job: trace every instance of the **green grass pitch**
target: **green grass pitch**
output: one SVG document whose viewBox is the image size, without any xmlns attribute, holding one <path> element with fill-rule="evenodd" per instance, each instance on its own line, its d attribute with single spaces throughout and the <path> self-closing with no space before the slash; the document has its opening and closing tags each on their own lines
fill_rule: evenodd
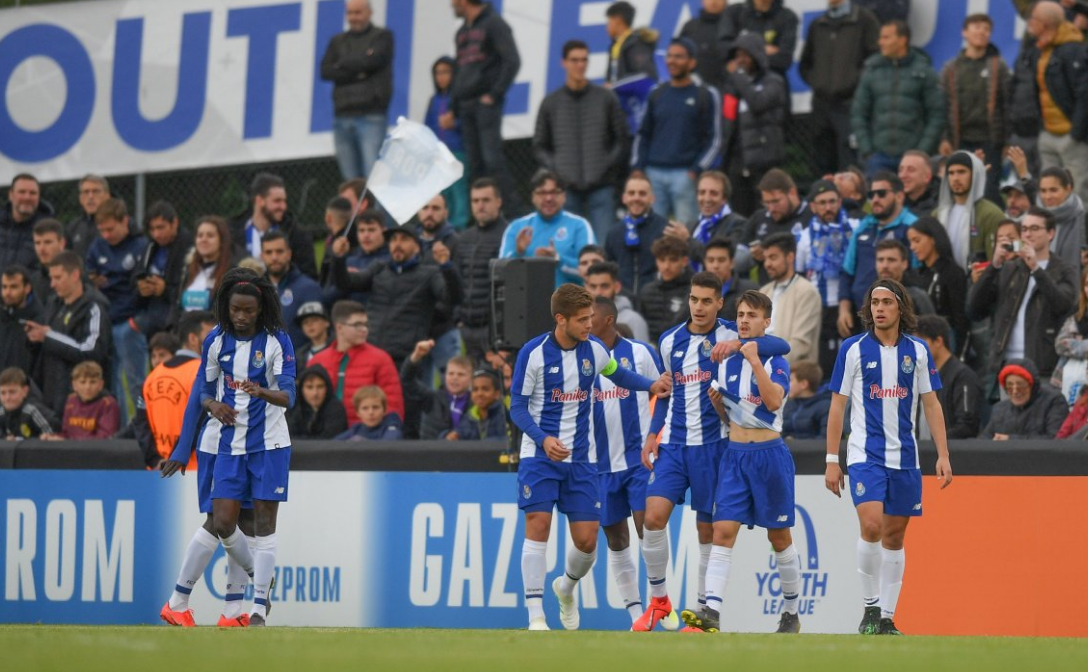
<svg viewBox="0 0 1088 672">
<path fill-rule="evenodd" d="M 707 669 L 750 672 L 793 670 L 875 670 L 889 672 L 900 670 L 1013 671 L 1088 670 L 1088 640 L 1062 639 L 915 637 L 895 638 L 817 635 L 690 635 L 663 632 L 646 635 L 598 631 L 533 633 L 501 630 L 373 630 L 270 627 L 258 630 L 219 630 L 210 626 L 189 630 L 164 627 L 27 626 L 0 626 L 0 647 L 4 671 L 114 672 L 172 670 L 193 671 L 314 672 L 343 669 L 366 671 L 379 669 L 568 672 L 587 668 L 596 672 Z"/>
</svg>

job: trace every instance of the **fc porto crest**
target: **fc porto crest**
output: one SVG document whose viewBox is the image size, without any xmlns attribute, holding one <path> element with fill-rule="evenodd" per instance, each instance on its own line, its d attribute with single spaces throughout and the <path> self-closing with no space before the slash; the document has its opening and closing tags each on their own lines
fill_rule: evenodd
<svg viewBox="0 0 1088 672">
<path fill-rule="evenodd" d="M 901 364 L 901 371 L 906 374 L 910 374 L 914 372 L 915 365 L 914 361 L 910 355 L 904 355 Z"/>
<path fill-rule="evenodd" d="M 866 490 L 864 484 L 858 480 L 855 485 L 855 492 L 858 497 L 864 496 Z"/>
<path fill-rule="evenodd" d="M 523 487 L 522 494 L 523 498 L 527 500 L 531 498 L 532 492 L 530 486 L 526 484 Z"/>
<path fill-rule="evenodd" d="M 700 346 L 700 352 L 701 356 L 705 358 L 709 358 L 712 350 L 712 346 L 709 340 L 703 340 Z"/>
<path fill-rule="evenodd" d="M 588 376 L 592 375 L 593 371 L 591 361 L 587 358 L 583 358 L 581 365 L 581 374 L 584 376 Z"/>
<path fill-rule="evenodd" d="M 253 367 L 257 369 L 263 368 L 265 364 L 265 359 L 262 351 L 257 350 L 253 357 Z"/>
<path fill-rule="evenodd" d="M 285 289 L 280 298 L 282 306 L 290 306 L 293 302 L 293 292 L 289 289 Z"/>
<path fill-rule="evenodd" d="M 633 368 L 629 359 L 625 357 L 621 357 L 619 363 L 620 367 L 629 370 Z"/>
</svg>

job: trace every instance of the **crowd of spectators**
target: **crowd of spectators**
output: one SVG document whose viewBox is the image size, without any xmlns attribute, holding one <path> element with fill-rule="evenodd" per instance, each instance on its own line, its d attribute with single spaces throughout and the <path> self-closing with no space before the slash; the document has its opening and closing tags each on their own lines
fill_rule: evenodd
<svg viewBox="0 0 1088 672">
<path fill-rule="evenodd" d="M 492 348 L 490 266 L 495 259 L 542 257 L 556 260 L 555 283 L 575 282 L 615 304 L 618 333 L 650 343 L 687 316 L 689 278 L 702 269 L 723 280 L 723 318 L 735 318 L 737 295 L 755 287 L 775 300 L 772 332 L 791 341 L 792 379 L 784 434 L 813 439 L 824 434 L 831 396 L 826 388 L 840 343 L 860 330 L 859 304 L 873 280 L 890 277 L 905 283 L 920 316 L 917 335 L 927 342 L 945 385 L 940 394 L 951 438 L 1084 438 L 1088 421 L 1088 273 L 1084 197 L 1088 195 L 1088 12 L 1080 2 L 1039 2 L 1023 8 L 1027 31 L 1019 55 L 1001 55 L 991 42 L 992 20 L 980 13 L 964 19 L 962 50 L 937 73 L 904 20 L 909 1 L 832 0 L 803 36 L 796 14 L 781 0 L 711 1 L 672 38 L 638 26 L 633 5 L 616 1 L 605 11 L 610 45 L 606 73 L 589 73 L 589 46 L 573 39 L 561 49 L 566 81 L 540 103 L 532 146 L 539 169 L 530 182 L 531 209 L 522 200 L 502 157 L 502 105 L 522 62 L 513 30 L 487 2 L 456 0 L 455 52 L 432 66 L 435 91 L 424 120 L 467 166 L 467 179 L 434 196 L 405 227 L 392 224 L 366 186 L 386 123 L 393 82 L 393 34 L 373 24 L 367 0 L 347 0 L 347 31 L 332 39 L 321 62 L 320 77 L 333 82 L 335 150 L 345 181 L 329 199 L 323 223 L 298 221 L 284 179 L 266 172 L 254 176 L 244 213 L 201 215 L 189 226 L 177 214 L 184 204 L 154 203 L 137 222 L 103 176 L 88 175 L 78 182 L 80 210 L 64 225 L 28 173 L 11 178 L 0 220 L 0 427 L 7 438 L 138 438 L 149 467 L 169 453 L 212 317 L 212 298 L 226 271 L 236 264 L 257 268 L 276 285 L 298 361 L 299 403 L 288 413 L 292 436 L 301 439 L 506 440 L 510 355 Z M 804 188 L 785 169 L 791 101 L 787 75 L 801 39 L 799 73 L 811 88 L 820 177 Z M 651 81 L 637 119 L 620 100 L 619 89 L 642 78 Z M 664 80 L 658 83 L 657 50 L 664 50 Z"/>
</svg>

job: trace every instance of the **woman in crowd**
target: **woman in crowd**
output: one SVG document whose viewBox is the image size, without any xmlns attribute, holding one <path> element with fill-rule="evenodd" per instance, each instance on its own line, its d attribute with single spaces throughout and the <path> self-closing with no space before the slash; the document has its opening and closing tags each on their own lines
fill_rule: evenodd
<svg viewBox="0 0 1088 672">
<path fill-rule="evenodd" d="M 212 298 L 223 277 L 231 266 L 231 247 L 227 223 L 224 218 L 216 216 L 205 216 L 198 219 L 197 223 L 194 248 L 181 295 L 181 310 L 186 311 L 211 309 Z"/>
<path fill-rule="evenodd" d="M 922 217 L 909 226 L 907 236 L 911 250 L 921 264 L 917 272 L 937 314 L 948 319 L 953 330 L 954 342 L 951 346 L 953 353 L 961 353 L 966 341 L 969 325 L 966 312 L 967 278 L 965 269 L 959 267 L 954 260 L 950 238 L 943 225 L 934 217 Z"/>
<path fill-rule="evenodd" d="M 1081 388 L 1088 382 L 1088 268 L 1081 275 L 1082 287 L 1077 311 L 1066 320 L 1055 341 L 1055 349 L 1060 358 L 1051 377 L 1051 385 L 1060 390 L 1070 408 L 1077 402 Z"/>
<path fill-rule="evenodd" d="M 1038 203 L 1053 214 L 1056 222 L 1056 233 L 1050 247 L 1051 252 L 1061 257 L 1063 262 L 1076 269 L 1080 269 L 1080 252 L 1085 243 L 1085 210 L 1080 198 L 1074 191 L 1075 186 L 1070 173 L 1064 168 L 1053 166 L 1043 170 L 1040 175 L 1038 193 Z"/>
</svg>

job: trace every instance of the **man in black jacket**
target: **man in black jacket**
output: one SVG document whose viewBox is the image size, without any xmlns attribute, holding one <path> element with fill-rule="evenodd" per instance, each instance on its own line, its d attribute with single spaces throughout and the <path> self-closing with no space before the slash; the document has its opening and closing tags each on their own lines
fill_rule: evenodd
<svg viewBox="0 0 1088 672">
<path fill-rule="evenodd" d="M 69 222 L 65 229 L 67 247 L 84 258 L 92 242 L 99 237 L 95 217 L 98 207 L 112 196 L 108 182 L 104 176 L 89 174 L 80 179 L 78 197 L 82 212 L 80 216 Z"/>
<path fill-rule="evenodd" d="M 368 176 L 377 158 L 386 132 L 388 107 L 392 98 L 394 42 L 392 33 L 371 23 L 371 9 L 369 0 L 348 0 L 345 4 L 348 30 L 331 38 L 321 63 L 321 79 L 333 82 L 334 124 L 334 146 L 340 170 L 345 180 Z"/>
<path fill-rule="evenodd" d="M 41 199 L 40 184 L 34 176 L 24 173 L 15 176 L 7 193 L 8 203 L 0 212 L 0 272 L 12 264 L 18 264 L 32 271 L 39 268 L 37 257 L 35 256 L 32 232 L 35 222 L 53 216 L 53 207 Z"/>
<path fill-rule="evenodd" d="M 481 0 L 452 0 L 456 17 L 465 19 L 455 36 L 458 69 L 450 91 L 450 110 L 439 117 L 439 124 L 446 129 L 454 128 L 456 120 L 460 120 L 466 155 L 469 180 L 489 176 L 498 180 L 511 212 L 520 213 L 522 205 L 507 167 L 502 145 L 501 126 L 505 96 L 513 84 L 520 66 L 520 58 L 511 28 L 495 10 L 492 5 Z"/>
<path fill-rule="evenodd" d="M 1088 202 L 1088 53 L 1085 49 L 1081 32 L 1065 19 L 1064 9 L 1056 2 L 1036 2 L 1028 21 L 1027 31 L 1035 37 L 1038 50 L 1032 53 L 1031 71 L 1037 73 L 1041 63 L 1044 68 L 1042 90 L 1038 85 L 1038 76 L 1034 79 L 1042 126 L 1039 134 L 1038 147 L 1043 169 L 1055 165 L 1068 169 L 1073 177 L 1076 190 L 1082 201 Z"/>
<path fill-rule="evenodd" d="M 691 240 L 689 244 L 691 251 L 691 258 L 701 263 L 704 257 L 706 247 L 713 238 L 730 238 L 734 243 L 734 250 L 730 253 L 733 269 L 740 275 L 748 274 L 753 264 L 744 237 L 747 225 L 747 220 L 732 210 L 731 201 L 733 190 L 732 184 L 725 174 L 717 170 L 710 170 L 700 174 L 696 186 L 696 198 L 699 210 L 699 220 L 690 225 Z M 669 233 L 683 239 L 683 234 L 676 228 L 670 228 Z"/>
<path fill-rule="evenodd" d="M 678 223 L 671 227 L 669 221 L 652 210 L 655 196 L 650 182 L 642 173 L 636 173 L 627 178 L 621 200 L 628 213 L 622 219 L 614 223 L 608 233 L 604 247 L 607 259 L 616 262 L 620 268 L 620 280 L 623 286 L 637 296 L 643 288 L 653 282 L 657 276 L 657 269 L 651 246 L 672 228 L 686 233 L 686 229 Z"/>
<path fill-rule="evenodd" d="M 811 126 L 815 147 L 814 156 L 820 173 L 831 173 L 845 169 L 857 162 L 856 154 L 850 144 L 850 111 L 855 89 L 859 81 L 865 60 L 878 51 L 877 41 L 881 24 L 870 11 L 846 0 L 828 0 L 828 11 L 811 22 L 799 63 L 799 75 L 812 88 L 812 113 Z"/>
<path fill-rule="evenodd" d="M 28 374 L 31 369 L 32 360 L 30 347 L 24 336 L 24 322 L 29 321 L 39 321 L 42 310 L 42 306 L 32 292 L 30 273 L 26 268 L 18 265 L 11 265 L 0 274 L 0 333 L 0 370 L 15 366 Z"/>
<path fill-rule="evenodd" d="M 998 375 L 998 383 L 1009 397 L 995 404 L 989 423 L 982 431 L 980 438 L 1003 441 L 1055 439 L 1069 413 L 1069 408 L 1060 391 L 1046 383 L 1030 359 L 1012 359 L 1003 366 Z"/>
<path fill-rule="evenodd" d="M 726 0 L 703 0 L 700 14 L 685 23 L 679 34 L 695 43 L 697 47 L 697 62 L 695 71 L 705 84 L 721 90 L 724 80 L 726 57 L 726 46 L 722 39 L 725 27 L 724 12 L 727 4 Z"/>
<path fill-rule="evenodd" d="M 614 171 L 627 154 L 628 132 L 626 115 L 616 96 L 609 90 L 591 83 L 585 76 L 590 52 L 586 43 L 579 40 L 570 40 L 563 45 L 563 66 L 567 74 L 565 85 L 545 97 L 538 111 L 533 142 L 534 157 L 541 167 L 554 171 L 566 182 L 566 210 L 589 219 L 598 240 L 604 240 L 615 216 Z"/>
<path fill-rule="evenodd" d="M 982 387 L 974 371 L 953 355 L 949 348 L 951 328 L 946 318 L 935 315 L 919 316 L 915 334 L 926 342 L 942 382 L 942 388 L 936 393 L 944 413 L 947 439 L 970 439 L 978 436 L 980 425 L 980 412 L 982 397 Z"/>
<path fill-rule="evenodd" d="M 26 339 L 39 347 L 34 348 L 34 377 L 42 392 L 44 402 L 57 416 L 62 415 L 65 402 L 70 390 L 71 369 L 78 363 L 89 360 L 95 361 L 108 371 L 111 346 L 111 329 L 107 310 L 84 291 L 83 276 L 83 261 L 72 250 L 58 254 L 50 266 L 50 276 L 55 295 L 46 309 L 43 322 L 28 321 L 25 326 Z"/>
<path fill-rule="evenodd" d="M 639 305 L 649 327 L 651 342 L 656 343 L 663 332 L 672 326 L 685 321 L 689 317 L 688 296 L 692 275 L 689 263 L 687 243 L 671 236 L 666 236 L 653 243 L 652 248 L 658 272 L 660 278 L 642 288 L 639 298 Z"/>
<path fill-rule="evenodd" d="M 759 267 L 759 283 L 766 284 L 770 279 L 763 269 L 763 252 L 760 241 L 775 233 L 788 233 L 796 236 L 809 225 L 813 215 L 808 203 L 800 198 L 795 182 L 785 171 L 775 168 L 766 173 L 757 187 L 764 207 L 754 212 L 748 221 L 745 237 L 753 260 Z"/>
<path fill-rule="evenodd" d="M 170 203 L 161 200 L 151 205 L 145 216 L 145 228 L 151 243 L 136 268 L 135 276 L 140 308 L 135 318 L 141 331 L 149 340 L 154 334 L 173 326 L 180 297 L 180 290 L 186 271 L 186 256 L 192 245 L 192 237 L 180 228 L 178 214 Z"/>
<path fill-rule="evenodd" d="M 907 209 L 917 217 L 931 216 L 938 204 L 941 179 L 934 179 L 932 163 L 929 156 L 923 151 L 915 149 L 906 151 L 900 161 L 898 169 L 898 177 L 902 181 L 904 190 L 904 202 L 903 207 Z"/>
<path fill-rule="evenodd" d="M 1044 208 L 1032 207 L 1021 222 L 1022 245 L 1019 252 L 1008 251 L 1003 245 L 996 246 L 993 261 L 971 288 L 968 297 L 968 318 L 977 320 L 985 318 L 995 305 L 989 367 L 991 375 L 995 376 L 1007 360 L 1026 358 L 1037 364 L 1040 376 L 1045 380 L 1050 377 L 1058 359 L 1054 344 L 1058 331 L 1066 317 L 1076 308 L 1079 284 L 1078 271 L 1064 262 L 1058 254 L 1051 254 L 1049 247 L 1056 231 L 1054 216 Z"/>
<path fill-rule="evenodd" d="M 482 178 L 471 184 L 470 201 L 473 223 L 460 234 L 458 242 L 458 254 L 455 260 L 462 288 L 462 300 L 457 309 L 457 318 L 467 355 L 475 361 L 481 361 L 485 353 L 491 350 L 490 326 L 491 316 L 491 261 L 497 258 L 507 224 L 501 214 L 502 200 L 497 182 L 490 178 Z"/>
<path fill-rule="evenodd" d="M 410 355 L 416 343 L 429 339 L 435 322 L 449 317 L 452 307 L 461 297 L 449 297 L 446 274 L 457 274 L 450 262 L 440 266 L 422 263 L 421 247 L 417 233 L 411 227 L 398 227 L 384 231 L 389 248 L 390 261 L 373 263 L 361 272 L 348 271 L 345 258 L 349 243 L 343 238 L 336 239 L 333 248 L 333 272 L 338 287 L 347 292 L 369 292 L 367 310 L 370 322 L 369 342 L 388 353 L 398 370 L 404 359 Z"/>
<path fill-rule="evenodd" d="M 287 236 L 292 250 L 294 263 L 304 274 L 316 279 L 317 273 L 312 236 L 302 229 L 288 210 L 285 182 L 281 177 L 268 173 L 259 173 L 254 179 L 250 189 L 252 201 L 250 208 L 232 220 L 229 225 L 235 256 L 239 258 L 250 257 L 261 259 L 261 241 L 266 232 L 273 229 L 279 229 Z"/>
</svg>

